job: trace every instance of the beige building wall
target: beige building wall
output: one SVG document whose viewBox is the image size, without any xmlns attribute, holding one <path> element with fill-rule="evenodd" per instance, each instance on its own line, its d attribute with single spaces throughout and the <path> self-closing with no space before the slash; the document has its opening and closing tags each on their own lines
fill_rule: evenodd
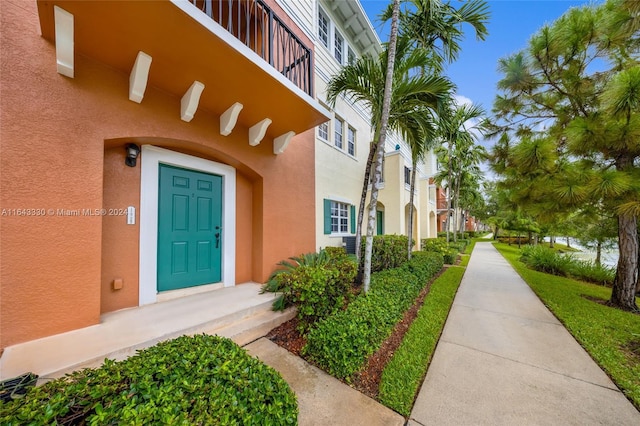
<svg viewBox="0 0 640 426">
<path fill-rule="evenodd" d="M 276 0 L 314 42 L 315 60 L 315 84 L 316 98 L 333 113 L 332 120 L 325 126 L 317 127 L 315 135 L 316 181 L 315 231 L 317 248 L 343 245 L 343 237 L 355 236 L 355 220 L 359 206 L 367 158 L 372 137 L 370 112 L 362 104 L 355 104 L 342 97 L 338 98 L 335 106 L 328 106 L 326 100 L 326 86 L 332 76 L 338 73 L 346 61 L 339 62 L 336 58 L 335 46 L 336 34 L 344 38 L 344 53 L 345 59 L 349 48 L 357 56 L 380 52 L 381 45 L 359 2 L 315 1 Z M 379 193 L 377 210 L 382 211 L 383 229 L 384 234 L 407 235 L 410 191 L 404 180 L 405 167 L 411 168 L 411 152 L 407 144 L 397 133 L 388 134 L 385 146 L 384 183 Z M 414 202 L 414 239 L 418 250 L 420 239 L 430 236 L 428 219 L 431 212 L 435 215 L 435 201 L 429 202 L 428 178 L 432 175 L 431 166 L 419 165 Z M 327 199 L 348 206 L 349 223 L 347 232 L 327 232 Z M 328 47 L 323 43 L 319 36 L 319 12 L 328 19 Z M 349 127 L 355 131 L 355 153 L 349 154 L 347 144 L 347 134 Z M 343 147 L 336 146 L 336 135 L 337 123 L 343 123 Z M 362 232 L 366 233 L 366 209 Z M 366 198 L 365 209 L 369 204 L 370 192 Z M 426 181 L 423 191 L 420 183 Z"/>
</svg>

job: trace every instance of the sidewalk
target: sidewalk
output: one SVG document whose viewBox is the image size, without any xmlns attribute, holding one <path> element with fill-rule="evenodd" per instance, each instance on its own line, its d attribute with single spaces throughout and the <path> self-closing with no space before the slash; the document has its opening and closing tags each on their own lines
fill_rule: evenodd
<svg viewBox="0 0 640 426">
<path fill-rule="evenodd" d="M 507 262 L 490 243 L 477 243 L 474 250 L 426 377 L 411 414 L 408 425 L 499 425 L 558 425 L 586 425 L 591 424 L 640 425 L 640 414 L 538 298 Z"/>
<path fill-rule="evenodd" d="M 405 420 L 402 416 L 336 379 L 265 338 L 262 338 L 244 347 L 248 352 L 279 372 L 297 396 L 299 409 L 298 423 L 302 426 L 331 426 L 338 425 L 361 426 L 401 426 L 405 424 Z"/>
</svg>

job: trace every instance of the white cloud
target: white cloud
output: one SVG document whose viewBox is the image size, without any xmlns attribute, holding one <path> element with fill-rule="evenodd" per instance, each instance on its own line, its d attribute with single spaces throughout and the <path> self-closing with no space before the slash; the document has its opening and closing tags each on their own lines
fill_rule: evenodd
<svg viewBox="0 0 640 426">
<path fill-rule="evenodd" d="M 473 101 L 471 99 L 461 95 L 455 94 L 454 96 L 454 100 L 457 106 L 458 105 L 472 105 L 473 103 Z"/>
</svg>

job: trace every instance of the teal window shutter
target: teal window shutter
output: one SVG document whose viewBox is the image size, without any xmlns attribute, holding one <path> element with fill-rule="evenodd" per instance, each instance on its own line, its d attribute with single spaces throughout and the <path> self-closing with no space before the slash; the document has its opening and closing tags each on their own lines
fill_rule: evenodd
<svg viewBox="0 0 640 426">
<path fill-rule="evenodd" d="M 356 218 L 355 207 L 356 206 L 352 205 L 350 207 L 350 223 L 351 233 L 354 234 L 356 233 Z"/>
<path fill-rule="evenodd" d="M 324 200 L 324 234 L 331 234 L 332 227 L 331 226 L 331 200 L 325 199 Z"/>
</svg>

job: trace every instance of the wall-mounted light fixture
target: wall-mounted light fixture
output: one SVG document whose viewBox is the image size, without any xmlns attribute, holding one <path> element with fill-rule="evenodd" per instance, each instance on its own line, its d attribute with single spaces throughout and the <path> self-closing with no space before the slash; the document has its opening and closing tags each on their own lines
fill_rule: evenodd
<svg viewBox="0 0 640 426">
<path fill-rule="evenodd" d="M 395 147 L 395 150 L 398 151 L 400 150 L 400 146 L 398 143 Z"/>
<path fill-rule="evenodd" d="M 140 148 L 137 144 L 130 143 L 125 146 L 125 147 L 127 151 L 127 155 L 125 160 L 125 164 L 130 167 L 134 167 L 136 166 L 137 158 L 138 157 L 140 152 Z"/>
</svg>

